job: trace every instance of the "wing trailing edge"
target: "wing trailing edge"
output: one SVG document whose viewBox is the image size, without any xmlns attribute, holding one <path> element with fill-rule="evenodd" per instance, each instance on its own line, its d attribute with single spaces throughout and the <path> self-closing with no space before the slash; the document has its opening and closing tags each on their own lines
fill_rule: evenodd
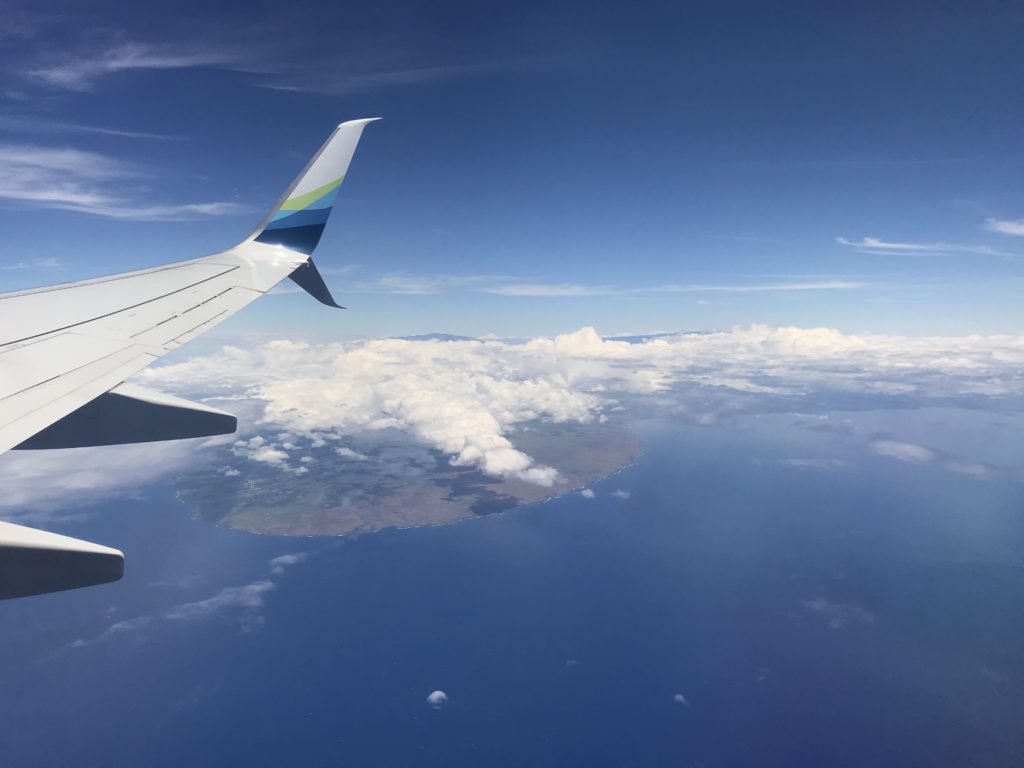
<svg viewBox="0 0 1024 768">
<path fill-rule="evenodd" d="M 72 589 L 117 581 L 123 576 L 124 555 L 118 550 L 78 539 L 0 521 L 0 600 Z"/>
</svg>

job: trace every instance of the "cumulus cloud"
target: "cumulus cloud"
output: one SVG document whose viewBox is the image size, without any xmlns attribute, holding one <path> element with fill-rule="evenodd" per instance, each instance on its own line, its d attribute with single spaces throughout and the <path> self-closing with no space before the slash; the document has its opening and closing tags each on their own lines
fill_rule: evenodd
<svg viewBox="0 0 1024 768">
<path fill-rule="evenodd" d="M 584 498 L 591 499 L 595 498 L 595 493 L 593 489 L 588 488 L 580 491 L 580 495 Z"/>
<path fill-rule="evenodd" d="M 306 467 L 302 465 L 312 459 L 307 456 L 300 457 L 298 465 L 293 465 L 290 461 L 291 457 L 287 451 L 295 449 L 295 445 L 287 442 L 277 443 L 269 442 L 259 434 L 247 440 L 238 440 L 233 443 L 232 452 L 235 456 L 256 462 L 266 464 L 297 474 L 303 474 L 309 471 Z"/>
<path fill-rule="evenodd" d="M 621 489 L 616 489 L 612 494 L 613 497 L 622 501 L 626 501 L 631 497 L 631 493 L 629 491 Z"/>
<path fill-rule="evenodd" d="M 365 461 L 368 457 L 364 454 L 343 446 L 335 449 L 336 453 L 343 458 L 359 461 Z"/>
<path fill-rule="evenodd" d="M 682 705 L 689 706 L 689 702 L 686 698 L 682 693 L 676 693 L 673 698 L 674 702 Z"/>
<path fill-rule="evenodd" d="M 435 690 L 427 696 L 427 702 L 433 709 L 441 709 L 448 701 L 448 695 L 443 691 L 439 690 Z"/>
<path fill-rule="evenodd" d="M 561 424 L 597 423 L 631 409 L 682 417 L 695 424 L 717 424 L 734 412 L 800 407 L 800 412 L 883 403 L 1004 403 L 1024 398 L 1024 336 L 913 337 L 845 334 L 833 329 L 753 326 L 728 331 L 657 336 L 635 343 L 601 337 L 594 328 L 520 341 L 423 338 L 418 340 L 384 339 L 322 344 L 278 340 L 247 349 L 233 347 L 142 372 L 138 382 L 193 399 L 222 399 L 240 418 L 243 434 L 198 445 L 227 445 L 238 461 L 228 463 L 221 450 L 217 460 L 226 475 L 240 470 L 239 461 L 302 474 L 310 464 L 301 460 L 310 447 L 332 446 L 341 460 L 360 460 L 359 437 L 394 430 L 447 456 L 452 464 L 555 488 L 561 479 L 557 467 L 534 460 L 520 436 L 537 421 Z M 0 456 L 0 511 L 17 509 L 20 514 L 93 501 L 104 495 L 131 495 L 163 474 L 196 461 L 195 441 L 57 452 L 13 452 Z M 930 449 L 880 439 L 870 448 L 875 454 L 922 463 L 936 460 Z M 788 464 L 806 468 L 838 467 L 833 461 L 796 456 Z M 966 458 L 942 457 L 958 464 L 950 470 L 981 476 Z"/>
</svg>

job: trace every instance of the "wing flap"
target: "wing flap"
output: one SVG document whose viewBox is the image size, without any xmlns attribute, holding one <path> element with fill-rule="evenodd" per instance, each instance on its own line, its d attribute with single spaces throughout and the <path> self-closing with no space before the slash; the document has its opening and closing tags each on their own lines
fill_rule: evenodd
<svg viewBox="0 0 1024 768">
<path fill-rule="evenodd" d="M 130 384 L 122 384 L 92 400 L 17 446 L 17 449 L 53 449 L 110 445 L 203 437 L 233 433 L 237 427 L 236 417 L 218 409 Z"/>
<path fill-rule="evenodd" d="M 134 344 L 69 373 L 13 395 L 0 401 L 0 453 L 20 444 L 36 433 L 109 390 L 152 363 L 158 356 Z"/>
</svg>

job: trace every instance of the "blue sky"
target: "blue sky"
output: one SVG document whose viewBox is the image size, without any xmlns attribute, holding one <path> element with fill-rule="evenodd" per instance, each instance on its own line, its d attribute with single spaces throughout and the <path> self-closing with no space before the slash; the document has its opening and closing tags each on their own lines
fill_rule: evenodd
<svg viewBox="0 0 1024 768">
<path fill-rule="evenodd" d="M 859 4 L 855 10 L 809 4 L 544 3 L 509 6 L 399 2 L 364 5 L 176 3 L 154 15 L 145 4 L 5 4 L 0 50 L 0 222 L 7 236 L 0 258 L 0 288 L 11 289 L 134 268 L 215 252 L 243 238 L 338 121 L 380 115 L 386 119 L 367 130 L 316 258 L 347 313 L 333 314 L 296 292 L 273 296 L 229 321 L 218 334 L 357 336 L 429 332 L 517 335 L 550 334 L 593 324 L 603 333 L 670 331 L 765 323 L 913 334 L 1020 333 L 1024 223 L 1024 102 L 1019 85 L 1024 9 L 1010 3 Z"/>
</svg>

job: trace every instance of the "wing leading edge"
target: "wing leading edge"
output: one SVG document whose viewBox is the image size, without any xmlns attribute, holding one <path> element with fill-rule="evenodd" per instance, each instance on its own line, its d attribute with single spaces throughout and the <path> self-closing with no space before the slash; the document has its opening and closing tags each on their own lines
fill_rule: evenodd
<svg viewBox="0 0 1024 768">
<path fill-rule="evenodd" d="M 364 127 L 377 118 L 351 121 L 339 125 L 249 237 L 228 250 L 207 257 L 102 278 L 0 295 L 0 453 L 13 448 L 56 448 L 176 439 L 234 432 L 235 417 L 216 409 L 124 384 L 125 380 L 162 356 L 213 328 L 289 276 L 321 303 L 338 307 L 310 257 L 319 241 Z M 110 566 L 122 553 L 107 548 L 5 523 L 0 526 L 0 598 L 86 586 L 120 578 L 120 568 Z M 60 577 L 55 576 L 55 563 L 60 563 Z"/>
</svg>

